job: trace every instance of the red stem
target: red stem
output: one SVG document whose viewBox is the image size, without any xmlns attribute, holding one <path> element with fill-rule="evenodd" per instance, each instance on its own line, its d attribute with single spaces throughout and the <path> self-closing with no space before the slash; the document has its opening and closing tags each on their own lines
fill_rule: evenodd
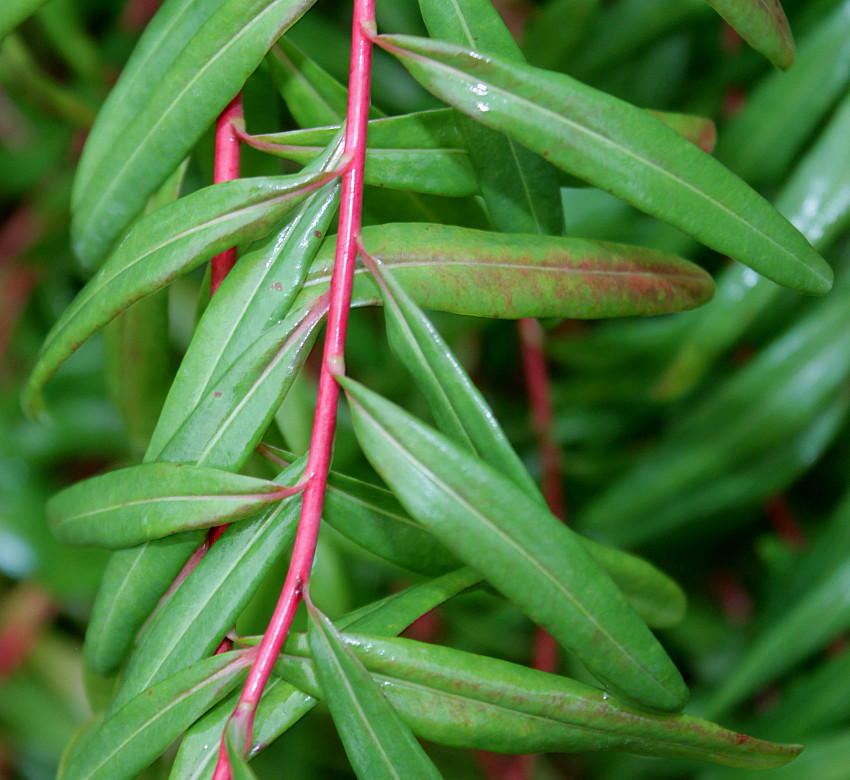
<svg viewBox="0 0 850 780">
<path fill-rule="evenodd" d="M 257 651 L 257 655 L 232 718 L 237 733 L 244 736 L 246 752 L 250 749 L 255 711 L 308 583 L 315 553 L 335 429 L 339 392 L 336 377 L 344 372 L 344 349 L 359 234 L 361 230 L 363 182 L 370 89 L 372 48 L 369 36 L 374 30 L 374 0 L 355 0 L 348 102 L 344 153 L 351 160 L 343 175 L 338 238 L 330 292 L 328 323 L 318 389 L 318 397 L 306 474 L 308 480 L 290 566 L 277 606 Z M 213 780 L 230 780 L 231 773 L 223 740 Z"/>
<path fill-rule="evenodd" d="M 242 97 L 240 92 L 226 107 L 219 116 L 216 126 L 214 184 L 238 179 L 240 171 L 241 145 L 239 136 L 233 126 L 233 121 L 243 119 Z M 236 262 L 236 248 L 233 247 L 214 257 L 211 262 L 211 295 L 213 295 Z"/>
</svg>

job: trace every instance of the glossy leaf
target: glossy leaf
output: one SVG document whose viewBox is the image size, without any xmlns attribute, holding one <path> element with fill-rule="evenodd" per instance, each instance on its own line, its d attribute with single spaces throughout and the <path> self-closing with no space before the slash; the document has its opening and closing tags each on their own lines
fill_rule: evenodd
<svg viewBox="0 0 850 780">
<path fill-rule="evenodd" d="M 850 81 L 850 3 L 845 0 L 801 40 L 794 68 L 786 73 L 774 73 L 760 84 L 748 98 L 747 106 L 722 133 L 716 156 L 743 178 L 754 184 L 768 183 L 777 179 L 792 161 L 802 145 Z"/>
<path fill-rule="evenodd" d="M 110 712 L 114 712 L 144 690 L 214 652 L 260 584 L 294 538 L 301 502 L 293 498 L 267 510 L 257 518 L 229 528 L 206 553 L 188 577 L 157 612 L 140 636 L 122 677 L 122 682 L 110 705 Z M 303 471 L 303 462 L 278 478 L 282 484 L 293 484 Z"/>
<path fill-rule="evenodd" d="M 602 691 L 577 681 L 502 661 L 444 647 L 401 639 L 387 639 L 346 633 L 343 638 L 380 685 L 383 692 L 416 734 L 428 740 L 452 746 L 512 753 L 618 750 L 646 755 L 692 758 L 754 769 L 781 766 L 792 760 L 803 748 L 770 744 L 687 715 L 658 715 L 629 707 Z M 298 636 L 287 645 L 276 667 L 277 672 L 315 695 L 322 695 L 313 666 L 306 658 L 306 643 Z"/>
<path fill-rule="evenodd" d="M 366 250 L 381 261 L 420 306 L 474 316 L 505 318 L 564 316 L 578 319 L 668 312 L 690 308 L 709 298 L 712 290 L 710 277 L 701 269 L 676 257 L 644 248 L 546 236 L 500 234 L 448 226 L 414 223 L 384 225 L 364 228 L 362 235 Z M 305 283 L 301 299 L 294 305 L 302 305 L 327 291 L 333 259 L 330 246 L 322 249 Z M 355 271 L 353 306 L 378 305 L 381 295 L 364 266 Z"/>
<path fill-rule="evenodd" d="M 247 673 L 252 658 L 244 651 L 237 651 L 208 658 L 173 676 L 134 699 L 111 717 L 104 720 L 99 729 L 68 765 L 63 776 L 64 780 L 115 780 L 120 777 L 135 777 L 152 762 L 198 717 L 237 686 Z"/>
<path fill-rule="evenodd" d="M 407 510 L 464 560 L 481 572 L 491 583 L 522 608 L 565 647 L 572 650 L 604 685 L 643 705 L 663 710 L 680 710 L 687 698 L 687 691 L 676 670 L 650 632 L 578 542 L 576 536 L 541 505 L 496 472 L 456 448 L 451 442 L 372 392 L 347 379 L 343 382 L 351 407 L 358 439 L 371 463 L 391 487 Z"/>
<path fill-rule="evenodd" d="M 280 486 L 268 481 L 219 470 L 169 463 L 150 463 L 115 471 L 80 482 L 54 496 L 48 504 L 48 520 L 55 535 L 65 544 L 114 548 L 128 547 L 150 539 L 195 528 L 207 528 L 247 517 L 282 499 L 285 494 Z"/>
<path fill-rule="evenodd" d="M 157 81 L 157 87 L 144 102 L 135 103 L 133 116 L 116 132 L 107 132 L 110 141 L 93 152 L 91 176 L 80 191 L 72 226 L 76 253 L 89 267 L 97 267 L 142 209 L 148 197 L 187 155 L 201 135 L 239 90 L 248 76 L 259 64 L 275 40 L 313 4 L 310 0 L 224 0 L 188 39 Z M 138 78 L 147 78 L 149 74 L 140 72 Z"/>
<path fill-rule="evenodd" d="M 847 183 L 850 176 L 850 150 L 846 142 L 850 129 L 850 99 L 845 99 L 826 129 L 791 177 L 776 201 L 777 209 L 786 216 L 819 251 L 829 248 L 850 221 L 850 188 Z M 771 302 L 776 300 L 781 290 L 771 282 L 736 264 L 724 270 L 717 280 L 716 293 L 712 302 L 696 315 L 675 358 L 659 382 L 656 392 L 662 398 L 676 397 L 692 389 L 715 359 L 735 341 L 765 310 Z"/>
<path fill-rule="evenodd" d="M 349 759 L 358 777 L 364 780 L 375 778 L 441 778 L 440 774 L 425 753 L 408 727 L 404 724 L 360 662 L 348 649 L 330 620 L 308 603 L 310 617 L 309 644 L 319 682 Z"/>
<path fill-rule="evenodd" d="M 191 270 L 226 248 L 265 235 L 280 218 L 334 174 L 321 172 L 293 176 L 238 180 L 215 185 L 196 192 L 147 216 L 139 222 L 101 270 L 86 286 L 52 329 L 43 345 L 25 393 L 25 403 L 31 412 L 39 411 L 43 405 L 40 396 L 42 386 L 55 371 L 84 341 L 134 302 L 163 288 L 178 276 Z"/>
<path fill-rule="evenodd" d="M 640 209 L 666 221 L 719 252 L 730 255 L 777 282 L 806 293 L 823 294 L 831 287 L 832 271 L 802 236 L 759 195 L 719 164 L 662 123 L 634 107 L 564 76 L 472 52 L 449 44 L 404 36 L 377 36 L 376 41 L 396 55 L 429 91 L 486 125 L 509 133 L 562 169 L 620 197 Z"/>
<path fill-rule="evenodd" d="M 369 145 L 367 149 L 365 184 L 452 197 L 469 197 L 477 192 L 475 178 L 466 148 L 454 125 L 451 111 L 443 109 L 373 120 L 369 124 Z M 322 127 L 271 134 L 246 136 L 246 141 L 253 147 L 296 162 L 307 163 L 331 141 L 336 131 L 336 127 Z"/>
<path fill-rule="evenodd" d="M 420 616 L 479 581 L 479 575 L 468 567 L 413 586 L 355 611 L 337 621 L 337 627 L 379 634 L 395 635 L 401 632 Z M 250 754 L 254 755 L 297 722 L 315 705 L 316 699 L 274 676 L 269 682 L 258 708 L 253 735 L 253 744 Z M 197 780 L 210 777 L 218 753 L 210 747 L 218 745 L 224 724 L 235 707 L 236 699 L 232 698 L 223 702 L 192 727 L 182 742 L 170 777 L 174 780 Z"/>
<path fill-rule="evenodd" d="M 237 360 L 241 360 L 246 372 L 251 371 L 243 359 L 245 352 L 255 344 L 263 333 L 285 318 L 335 214 L 338 201 L 338 185 L 335 181 L 313 194 L 268 237 L 241 257 L 205 310 L 175 378 L 151 441 L 148 459 L 158 459 L 169 447 L 169 442 L 201 401 L 210 395 L 212 383 L 223 375 Z M 168 459 L 180 459 L 169 454 Z M 188 460 L 198 460 L 195 455 Z"/>
<path fill-rule="evenodd" d="M 559 196 L 556 170 L 541 157 L 520 144 L 514 138 L 476 123 L 462 115 L 457 115 L 457 124 L 468 151 L 481 194 L 494 227 L 507 232 L 558 235 L 564 234 L 564 218 Z M 523 62 L 523 55 L 492 3 L 487 0 L 465 0 L 462 4 L 451 0 L 419 0 L 423 18 L 431 36 L 459 45 L 500 55 L 509 61 Z"/>
<path fill-rule="evenodd" d="M 753 48 L 762 53 L 777 67 L 787 70 L 793 64 L 795 51 L 793 39 L 788 22 L 779 0 L 747 0 L 742 3 L 735 0 L 706 0 Z"/>
<path fill-rule="evenodd" d="M 222 4 L 224 0 L 165 0 L 144 31 L 125 66 L 118 81 L 108 95 L 88 136 L 75 177 L 72 204 L 74 208 L 87 193 L 94 172 L 106 153 L 150 96 L 168 68 L 206 20 Z"/>
<path fill-rule="evenodd" d="M 303 128 L 315 128 L 339 124 L 346 114 L 347 106 L 347 89 L 284 36 L 271 49 L 265 60 L 273 81 L 296 121 Z M 372 106 L 370 110 L 370 116 L 384 116 L 381 111 Z"/>
</svg>

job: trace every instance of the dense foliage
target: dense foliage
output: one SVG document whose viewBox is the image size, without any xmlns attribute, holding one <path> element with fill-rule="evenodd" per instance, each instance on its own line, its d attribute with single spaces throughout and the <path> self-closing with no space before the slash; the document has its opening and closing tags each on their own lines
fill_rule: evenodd
<svg viewBox="0 0 850 780">
<path fill-rule="evenodd" d="M 733 780 L 741 775 L 830 780 L 850 777 L 847 572 L 850 559 L 850 498 L 846 498 L 850 357 L 848 246 L 850 203 L 850 0 L 611 0 L 379 0 L 373 27 L 370 0 L 356 0 L 353 44 L 350 3 L 295 0 L 93 0 L 4 0 L 0 20 L 0 775 L 12 777 L 117 778 L 287 777 L 682 778 Z"/>
</svg>

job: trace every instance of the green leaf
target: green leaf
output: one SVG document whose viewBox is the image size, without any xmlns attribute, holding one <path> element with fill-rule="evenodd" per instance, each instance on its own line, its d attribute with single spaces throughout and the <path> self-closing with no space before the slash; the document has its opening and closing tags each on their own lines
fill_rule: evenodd
<svg viewBox="0 0 850 780">
<path fill-rule="evenodd" d="M 435 224 L 409 223 L 365 227 L 361 235 L 367 252 L 381 261 L 420 306 L 467 315 L 498 318 L 547 317 L 595 318 L 668 312 L 690 308 L 709 298 L 712 292 L 711 279 L 702 269 L 677 257 L 645 248 L 600 242 L 535 235 L 510 235 Z M 334 257 L 330 245 L 321 250 L 294 306 L 303 305 L 327 291 Z M 377 305 L 382 298 L 366 267 L 360 266 L 355 272 L 353 299 L 354 306 Z"/>
<path fill-rule="evenodd" d="M 716 128 L 712 120 L 698 115 L 666 112 L 653 110 L 647 110 L 648 113 L 661 121 L 680 135 L 710 155 L 713 151 L 717 140 Z"/>
<path fill-rule="evenodd" d="M 349 759 L 358 777 L 364 780 L 391 778 L 441 778 L 441 776 L 409 729 L 401 720 L 359 661 L 345 645 L 330 620 L 308 602 L 308 609 L 310 617 L 309 644 L 319 682 Z"/>
<path fill-rule="evenodd" d="M 114 712 L 139 693 L 195 662 L 213 653 L 274 564 L 278 561 L 294 537 L 301 505 L 300 498 L 283 502 L 267 510 L 257 518 L 228 528 L 159 610 L 141 634 L 123 675 L 122 683 L 110 706 L 110 712 Z M 303 474 L 302 462 L 277 477 L 280 484 L 292 484 Z"/>
<path fill-rule="evenodd" d="M 444 573 L 459 566 L 457 559 L 422 526 L 410 518 L 392 494 L 386 489 L 330 470 L 322 512 L 323 520 L 343 535 L 374 555 L 419 574 L 434 575 Z M 282 464 L 291 462 L 296 458 L 292 454 L 264 444 L 264 453 Z"/>
<path fill-rule="evenodd" d="M 285 318 L 335 215 L 338 202 L 339 185 L 334 181 L 312 195 L 267 238 L 242 256 L 223 282 L 205 310 L 175 378 L 151 441 L 148 459 L 159 459 L 169 448 L 169 442 L 186 423 L 196 406 L 212 393 L 212 387 L 238 359 L 247 375 L 250 371 L 246 351 L 252 348 L 264 332 L 275 326 Z M 169 460 L 181 459 L 167 454 Z M 198 460 L 194 454 L 188 460 Z"/>
<path fill-rule="evenodd" d="M 152 762 L 189 726 L 213 705 L 222 699 L 244 679 L 253 657 L 244 651 L 236 651 L 208 658 L 173 676 L 135 698 L 111 717 L 104 720 L 97 732 L 67 766 L 62 780 L 112 780 L 135 777 Z"/>
<path fill-rule="evenodd" d="M 452 110 L 440 109 L 369 121 L 365 184 L 451 197 L 467 197 L 477 193 L 477 185 L 467 149 L 455 126 Z M 296 162 L 306 163 L 327 146 L 337 131 L 337 126 L 247 136 L 245 140 L 253 147 Z"/>
<path fill-rule="evenodd" d="M 419 737 L 449 746 L 514 753 L 616 750 L 644 755 L 688 758 L 754 769 L 781 766 L 794 759 L 802 747 L 771 744 L 687 715 L 660 715 L 629 707 L 603 691 L 577 681 L 502 661 L 435 645 L 405 640 L 346 634 L 342 638 L 367 669 L 404 720 Z M 302 636 L 288 641 L 275 671 L 299 686 L 318 695 L 322 693 Z"/>
<path fill-rule="evenodd" d="M 839 96 L 844 92 L 850 79 L 850 3 L 843 0 L 834 11 L 821 20 L 817 27 L 802 39 L 794 67 L 786 73 L 777 72 L 770 75 L 748 97 L 746 108 L 723 130 L 717 149 L 717 157 L 747 181 L 757 185 L 776 181 L 792 162 L 803 144 Z"/>
<path fill-rule="evenodd" d="M 265 60 L 274 83 L 296 121 L 303 128 L 314 128 L 339 124 L 346 117 L 348 96 L 346 87 L 329 74 L 286 37 L 280 39 L 271 49 Z M 378 117 L 385 115 L 372 105 L 369 116 Z"/>
<path fill-rule="evenodd" d="M 588 23 L 601 4 L 599 0 L 550 0 L 539 8 L 537 13 L 528 21 L 523 41 L 523 52 L 529 63 L 537 67 L 562 71 L 570 55 L 581 40 Z"/>
<path fill-rule="evenodd" d="M 182 160 L 259 64 L 275 40 L 312 5 L 312 0 L 224 0 L 195 32 L 191 33 L 174 59 L 155 81 L 157 88 L 148 92 L 143 100 L 131 90 L 125 97 L 132 105 L 132 117 L 111 126 L 91 156 L 91 175 L 80 187 L 72 227 L 75 250 L 89 269 L 97 266 L 143 208 L 148 197 Z M 135 73 L 138 79 L 150 77 L 143 65 Z"/>
<path fill-rule="evenodd" d="M 258 780 L 257 776 L 249 767 L 241 747 L 238 743 L 242 741 L 235 723 L 231 722 L 227 729 L 225 744 L 229 764 L 231 780 Z"/>
<path fill-rule="evenodd" d="M 495 471 L 458 449 L 449 441 L 388 402 L 349 379 L 341 380 L 348 396 L 357 435 L 365 454 L 410 513 L 558 640 L 565 647 L 572 650 L 599 680 L 625 697 L 659 710 L 681 710 L 688 693 L 675 667 L 643 623 L 579 543 L 576 536 L 541 505 Z"/>
<path fill-rule="evenodd" d="M 71 207 L 75 209 L 79 202 L 87 193 L 92 176 L 109 148 L 115 143 L 136 114 L 156 89 L 164 73 L 210 15 L 222 4 L 224 0 L 165 0 L 144 31 L 134 48 L 117 82 L 110 91 L 87 138 L 76 173 Z"/>
<path fill-rule="evenodd" d="M 0 11 L 0 42 L 20 24 L 37 11 L 48 0 L 5 0 Z"/>
<path fill-rule="evenodd" d="M 194 528 L 208 528 L 245 518 L 280 500 L 287 494 L 281 486 L 271 482 L 215 469 L 201 468 L 175 463 L 149 463 L 115 471 L 80 482 L 58 493 L 47 504 L 48 521 L 55 535 L 65 544 L 80 546 L 128 547 L 147 540 Z"/>
<path fill-rule="evenodd" d="M 479 581 L 479 575 L 471 569 L 464 568 L 435 579 L 418 584 L 352 612 L 337 621 L 338 627 L 373 633 L 395 635 L 401 632 L 420 616 Z M 268 745 L 302 718 L 317 703 L 314 698 L 300 691 L 277 677 L 272 677 L 259 704 L 254 726 L 251 756 Z M 223 702 L 192 727 L 182 742 L 171 775 L 172 780 L 197 780 L 210 777 L 216 758 L 216 751 L 208 749 L 219 743 L 223 727 L 236 705 L 237 696 Z"/>
<path fill-rule="evenodd" d="M 335 174 L 325 172 L 288 176 L 238 180 L 210 186 L 164 207 L 140 220 L 102 269 L 90 281 L 52 329 L 44 343 L 24 394 L 24 405 L 34 414 L 44 406 L 40 396 L 43 385 L 62 363 L 91 335 L 136 301 L 165 287 L 178 276 L 189 271 L 229 247 L 265 235 L 278 220 L 314 190 Z"/>
<path fill-rule="evenodd" d="M 508 232 L 559 235 L 564 234 L 564 219 L 555 169 L 539 156 L 509 136 L 478 124 L 463 115 L 457 115 L 458 127 L 465 141 L 482 196 L 494 228 Z M 430 35 L 458 45 L 499 55 L 509 61 L 523 61 L 522 53 L 492 3 L 487 0 L 420 0 L 420 8 Z"/>
<path fill-rule="evenodd" d="M 775 65 L 784 70 L 790 68 L 794 61 L 795 49 L 792 34 L 786 17 L 779 0 L 747 0 L 743 3 L 738 0 L 706 0 L 752 47 L 764 55 Z"/>
<path fill-rule="evenodd" d="M 510 134 L 554 164 L 690 234 L 709 247 L 740 260 L 774 281 L 806 293 L 823 294 L 831 287 L 832 271 L 800 234 L 759 195 L 712 158 L 647 113 L 563 75 L 540 70 L 440 42 L 406 36 L 376 36 L 376 42 L 399 57 L 414 76 L 435 95 L 484 124 Z"/>
</svg>

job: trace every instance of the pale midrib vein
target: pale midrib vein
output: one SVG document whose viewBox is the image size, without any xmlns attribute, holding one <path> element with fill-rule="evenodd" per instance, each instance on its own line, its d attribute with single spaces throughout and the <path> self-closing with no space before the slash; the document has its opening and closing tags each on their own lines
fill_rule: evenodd
<svg viewBox="0 0 850 780">
<path fill-rule="evenodd" d="M 181 622 L 179 630 L 168 633 L 169 639 L 164 650 L 159 652 L 159 662 L 149 670 L 149 673 L 143 682 L 140 682 L 139 692 L 146 690 L 157 675 L 165 662 L 189 631 L 203 616 L 203 611 L 218 593 L 221 587 L 226 584 L 233 571 L 250 555 L 254 552 L 257 541 L 261 538 L 266 541 L 264 537 L 271 523 L 275 521 L 286 505 L 283 501 L 279 506 L 272 508 L 261 527 L 247 545 L 235 556 L 229 559 L 227 567 L 219 571 L 216 584 L 206 582 L 200 600 L 191 600 L 192 614 L 189 620 Z M 170 617 L 168 605 L 159 614 L 158 625 L 163 625 Z M 170 600 L 170 604 L 177 603 Z"/>
<path fill-rule="evenodd" d="M 374 426 L 400 455 L 435 484 L 453 498 L 472 515 L 480 519 L 482 523 L 520 554 L 521 558 L 531 561 L 536 567 L 573 605 L 619 652 L 630 664 L 637 667 L 662 689 L 668 691 L 667 687 L 648 670 L 645 665 L 626 649 L 587 609 L 570 590 L 560 583 L 555 575 L 542 562 L 530 557 L 524 549 L 502 529 L 492 523 L 489 519 L 435 475 L 425 464 L 415 458 L 398 442 L 389 433 L 362 405 L 358 403 L 362 413 L 372 421 Z"/>
<path fill-rule="evenodd" d="M 319 624 L 320 618 L 314 618 L 316 627 L 322 636 L 329 659 L 333 664 L 337 679 L 342 682 L 355 711 L 366 729 L 373 743 L 393 777 L 401 779 L 397 772 L 390 757 L 384 748 L 383 743 L 374 730 L 371 723 L 362 706 L 340 661 L 336 656 L 325 628 Z M 344 648 L 340 652 L 346 652 Z"/>
<path fill-rule="evenodd" d="M 270 499 L 276 492 L 268 493 L 242 494 L 196 495 L 167 496 L 129 501 L 96 509 L 70 516 L 52 526 L 56 528 L 61 528 L 71 523 L 101 514 L 123 510 L 136 506 L 170 502 L 217 501 L 245 500 L 256 499 Z"/>
<path fill-rule="evenodd" d="M 125 274 L 130 272 L 140 263 L 161 250 L 171 248 L 178 242 L 232 220 L 238 220 L 246 214 L 255 211 L 263 212 L 265 207 L 271 207 L 300 193 L 296 192 L 286 191 L 237 210 L 233 210 L 197 225 L 182 232 L 171 236 L 166 240 L 138 255 L 112 275 L 102 280 L 70 310 L 63 326 L 42 349 L 44 355 L 70 329 L 78 322 L 78 318 L 86 311 L 91 301 L 117 282 Z M 172 271 L 176 271 L 197 260 L 197 255 L 193 255 L 172 268 Z M 210 241 L 219 240 L 225 236 L 216 236 Z"/>
<path fill-rule="evenodd" d="M 243 656 L 235 659 L 216 673 L 192 688 L 186 691 L 171 701 L 161 709 L 157 710 L 152 717 L 142 723 L 121 742 L 113 746 L 113 750 L 99 763 L 94 766 L 89 776 L 93 776 L 99 769 L 111 761 L 115 755 L 120 755 L 128 744 L 171 710 L 183 703 L 185 700 L 221 678 L 247 665 L 248 660 Z M 115 717 L 122 711 L 119 710 Z M 230 667 L 236 666 L 235 670 Z"/>
<path fill-rule="evenodd" d="M 170 117 L 175 107 L 203 76 L 223 57 L 269 13 L 274 10 L 277 4 L 276 0 L 272 0 L 266 8 L 247 22 L 240 30 L 229 38 L 226 44 L 219 48 L 207 62 L 187 81 L 168 106 L 161 111 L 157 119 L 113 175 L 111 182 L 92 206 L 82 232 L 88 234 L 91 225 L 100 210 L 101 204 L 109 200 L 115 188 L 120 184 L 128 169 L 138 156 L 145 148 L 161 124 Z"/>
<path fill-rule="evenodd" d="M 622 277 L 626 278 L 649 276 L 662 279 L 683 280 L 699 280 L 703 278 L 697 273 L 658 272 L 651 269 L 617 270 L 583 269 L 567 266 L 533 265 L 505 262 L 489 262 L 461 261 L 450 259 L 440 259 L 439 261 L 431 260 L 419 260 L 398 262 L 385 265 L 391 270 L 414 268 L 451 268 L 460 267 L 540 272 L 545 273 Z M 330 274 L 321 275 L 306 279 L 302 289 L 329 284 Z M 355 275 L 368 276 L 368 268 L 355 268 Z"/>
<path fill-rule="evenodd" d="M 308 313 L 305 318 L 285 340 L 273 358 L 264 369 L 238 403 L 220 425 L 205 447 L 201 450 L 197 459 L 198 464 L 202 463 L 229 429 L 233 421 L 262 385 L 267 377 L 287 355 L 291 349 L 295 348 L 291 358 L 296 359 L 305 346 L 312 334 L 313 328 L 317 326 L 323 317 Z M 186 421 L 192 418 L 190 414 Z"/>
<path fill-rule="evenodd" d="M 665 739 L 655 736 L 628 734 L 621 736 L 615 723 L 610 730 L 559 719 L 545 715 L 511 708 L 500 703 L 465 696 L 429 686 L 425 684 L 398 677 L 392 677 L 385 674 L 369 672 L 374 679 L 383 681 L 389 684 L 391 691 L 393 687 L 423 691 L 428 695 L 444 698 L 451 701 L 468 702 L 484 707 L 503 711 L 515 716 L 534 719 L 548 724 L 555 723 L 581 731 L 597 734 L 610 738 L 620 738 L 626 740 L 635 740 L 663 746 L 671 745 L 704 755 L 713 756 L 719 755 L 728 756 L 733 755 L 736 760 L 749 760 L 748 756 L 740 756 L 729 751 L 708 748 L 684 742 L 677 742 L 675 738 Z M 756 764 L 761 763 L 756 756 L 750 762 Z M 693 736 L 685 731 L 685 737 Z"/>
<path fill-rule="evenodd" d="M 591 137 L 599 143 L 656 171 L 660 176 L 667 178 L 693 193 L 697 197 L 723 212 L 735 222 L 759 235 L 772 245 L 781 253 L 788 256 L 797 264 L 821 278 L 816 272 L 779 242 L 756 225 L 743 219 L 724 203 L 711 197 L 697 187 L 648 159 L 639 156 L 620 143 L 574 121 L 555 111 L 501 87 L 488 83 L 489 88 L 508 99 L 513 99 L 531 109 L 553 117 L 569 126 L 578 133 Z M 422 59 L 447 72 L 459 80 L 468 81 L 470 74 L 441 62 L 433 58 L 407 51 L 411 57 Z M 507 117 L 513 116 L 506 112 Z"/>
</svg>

